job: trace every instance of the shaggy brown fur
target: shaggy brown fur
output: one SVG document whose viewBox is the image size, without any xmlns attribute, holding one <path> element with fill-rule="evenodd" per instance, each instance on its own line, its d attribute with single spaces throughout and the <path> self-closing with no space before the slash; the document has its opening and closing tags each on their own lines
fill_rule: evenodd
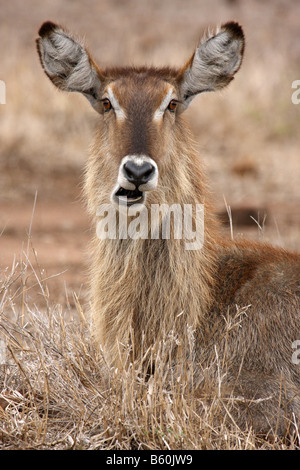
<svg viewBox="0 0 300 470">
<path fill-rule="evenodd" d="M 141 357 L 141 347 L 145 352 L 155 341 L 159 342 L 176 326 L 181 331 L 187 323 L 195 328 L 200 326 L 211 299 L 211 293 L 214 282 L 213 275 L 216 263 L 215 242 L 218 223 L 213 217 L 208 200 L 205 179 L 200 168 L 197 156 L 191 157 L 191 141 L 189 145 L 190 155 L 184 154 L 189 137 L 187 129 L 181 129 L 181 138 L 174 144 L 174 152 L 169 157 L 176 172 L 171 180 L 168 172 L 160 173 L 160 188 L 148 196 L 148 204 L 171 204 L 177 201 L 192 201 L 205 204 L 205 242 L 202 250 L 186 251 L 183 240 L 106 240 L 102 242 L 95 236 L 92 251 L 91 283 L 93 304 L 92 311 L 96 337 L 102 345 L 112 363 L 117 365 L 122 358 L 120 354 L 120 343 L 124 345 L 128 344 L 130 334 L 134 336 L 135 359 Z M 85 191 L 89 195 L 93 194 L 98 205 L 100 195 L 96 196 L 97 191 L 101 190 L 101 197 L 104 203 L 111 188 L 108 177 L 111 163 L 103 158 L 103 149 L 96 138 L 87 170 Z M 97 206 L 92 204 L 89 196 L 91 214 L 95 214 Z"/>
<path fill-rule="evenodd" d="M 118 68 L 100 71 L 83 47 L 58 26 L 48 23 L 40 30 L 38 46 L 42 64 L 48 76 L 60 88 L 83 93 L 101 116 L 86 173 L 85 188 L 89 211 L 97 224 L 96 214 L 99 205 L 109 203 L 122 158 L 131 153 L 146 153 L 157 163 L 159 174 L 158 186 L 147 194 L 146 207 L 156 204 L 203 204 L 205 208 L 205 241 L 201 250 L 185 250 L 185 240 L 117 239 L 99 240 L 95 235 L 91 251 L 91 304 L 93 331 L 110 365 L 122 368 L 129 346 L 131 351 L 130 359 L 141 363 L 173 331 L 181 347 L 185 347 L 184 333 L 187 327 L 194 331 L 192 353 L 186 354 L 186 359 L 193 360 L 198 393 L 205 389 L 205 373 L 219 374 L 220 361 L 213 370 L 217 355 L 222 364 L 222 394 L 239 397 L 239 406 L 235 416 L 243 426 L 250 425 L 258 432 L 278 431 L 282 434 L 300 418 L 300 366 L 292 362 L 292 343 L 298 339 L 300 328 L 300 255 L 248 241 L 223 241 L 210 198 L 201 164 L 187 126 L 180 114 L 196 94 L 221 88 L 229 83 L 240 66 L 244 45 L 242 29 L 234 23 L 223 26 L 218 34 L 203 42 L 181 70 L 146 68 Z M 101 102 L 108 84 L 126 113 L 126 120 L 118 120 L 113 112 L 106 113 Z M 165 111 L 162 119 L 154 124 L 152 116 L 171 86 L 178 99 L 177 113 Z M 175 361 L 176 345 L 169 358 Z"/>
</svg>

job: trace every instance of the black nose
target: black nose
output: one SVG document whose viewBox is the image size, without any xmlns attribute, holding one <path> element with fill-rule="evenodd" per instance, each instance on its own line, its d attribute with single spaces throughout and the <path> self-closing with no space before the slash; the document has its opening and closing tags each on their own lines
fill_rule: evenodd
<svg viewBox="0 0 300 470">
<path fill-rule="evenodd" d="M 134 184 L 138 188 L 142 184 L 146 184 L 153 176 L 155 168 L 152 164 L 148 162 L 144 162 L 142 165 L 138 165 L 132 161 L 129 161 L 124 164 L 124 172 L 126 177 L 128 181 Z"/>
</svg>

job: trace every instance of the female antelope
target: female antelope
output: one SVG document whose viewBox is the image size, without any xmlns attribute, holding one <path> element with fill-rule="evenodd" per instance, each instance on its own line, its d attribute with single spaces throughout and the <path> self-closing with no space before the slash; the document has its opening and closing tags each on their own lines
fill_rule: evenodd
<svg viewBox="0 0 300 470">
<path fill-rule="evenodd" d="M 188 325 L 194 332 L 193 352 L 188 357 L 195 365 L 200 385 L 204 369 L 214 362 L 216 344 L 228 356 L 222 385 L 225 394 L 240 396 L 239 420 L 243 425 L 250 424 L 257 431 L 265 432 L 273 428 L 282 433 L 300 418 L 300 366 L 293 361 L 293 344 L 300 336 L 300 255 L 266 245 L 247 241 L 223 240 L 210 198 L 200 161 L 182 114 L 196 95 L 223 88 L 231 81 L 241 65 L 244 48 L 244 35 L 241 27 L 233 22 L 226 23 L 213 35 L 203 40 L 187 63 L 180 69 L 138 67 L 99 69 L 83 46 L 61 27 L 46 21 L 39 30 L 38 49 L 44 71 L 59 89 L 82 93 L 99 114 L 99 124 L 87 167 L 85 187 L 89 211 L 98 224 L 99 207 L 113 208 L 106 222 L 114 235 L 101 239 L 95 235 L 92 248 L 91 289 L 93 331 L 110 364 L 119 367 L 124 359 L 124 350 L 128 344 L 132 345 L 132 360 L 145 360 L 144 354 L 165 338 L 168 333 L 175 330 L 179 340 Z M 174 204 L 202 207 L 204 216 L 204 238 L 199 249 L 186 249 L 186 235 L 175 237 L 176 225 L 170 216 L 170 237 L 157 236 L 167 215 L 166 209 Z M 121 217 L 128 216 L 125 226 L 132 223 L 135 209 L 146 215 L 140 237 L 125 237 L 121 229 Z M 236 318 L 238 308 L 245 308 L 236 328 L 229 329 L 225 339 L 224 326 Z M 154 225 L 148 224 L 152 208 L 159 205 L 163 208 Z M 197 223 L 195 210 L 191 216 L 193 225 Z"/>
</svg>

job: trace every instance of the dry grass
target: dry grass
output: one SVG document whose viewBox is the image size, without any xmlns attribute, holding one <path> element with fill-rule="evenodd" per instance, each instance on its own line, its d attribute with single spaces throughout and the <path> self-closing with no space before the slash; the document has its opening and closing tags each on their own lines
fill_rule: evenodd
<svg viewBox="0 0 300 470">
<path fill-rule="evenodd" d="M 2 4 L 0 13 L 1 75 L 7 86 L 7 105 L 0 105 L 0 170 L 1 202 L 32 201 L 37 189 L 39 200 L 63 202 L 70 194 L 84 163 L 96 117 L 82 97 L 59 94 L 45 78 L 38 61 L 34 41 L 40 24 L 48 19 L 62 23 L 85 37 L 98 64 L 135 64 L 181 65 L 190 55 L 203 29 L 234 18 L 244 25 L 247 39 L 246 57 L 242 68 L 233 84 L 223 94 L 203 96 L 193 103 L 188 115 L 211 179 L 218 206 L 224 208 L 224 195 L 229 206 L 247 204 L 274 209 L 276 217 L 286 213 L 288 207 L 299 208 L 299 108 L 291 103 L 291 82 L 299 78 L 299 3 L 292 0 L 249 1 L 173 0 L 138 2 L 134 0 L 90 0 L 88 9 L 84 2 L 32 1 L 13 0 Z M 93 345 L 85 315 L 85 306 L 81 306 L 76 294 L 62 305 L 56 305 L 57 297 L 50 297 L 46 275 L 39 264 L 30 242 L 21 258 L 9 268 L 3 264 L 0 269 L 0 449 L 291 449 L 299 447 L 299 438 L 289 445 L 273 435 L 273 441 L 255 439 L 251 430 L 244 432 L 235 425 L 231 412 L 237 399 L 225 400 L 220 393 L 222 382 L 222 368 L 216 357 L 206 395 L 196 396 L 192 393 L 193 371 L 180 361 L 176 370 L 163 366 L 168 343 L 177 339 L 172 334 L 155 354 L 159 356 L 155 377 L 148 380 L 132 365 L 127 371 L 109 372 L 100 351 Z M 299 216 L 291 210 L 278 226 L 266 228 L 266 239 L 273 241 L 280 235 L 282 246 L 299 249 Z M 73 179 L 58 179 L 62 175 L 75 175 Z M 38 303 L 32 292 L 38 291 Z M 78 278 L 84 277 L 78 268 Z"/>
<path fill-rule="evenodd" d="M 299 437 L 295 435 L 295 441 L 288 444 L 274 435 L 266 440 L 255 437 L 250 429 L 246 432 L 238 428 L 233 417 L 235 405 L 241 398 L 237 397 L 223 398 L 222 393 L 222 379 L 226 371 L 226 358 L 219 359 L 217 343 L 215 361 L 206 369 L 207 383 L 201 394 L 195 395 L 193 362 L 182 358 L 179 351 L 175 367 L 166 366 L 171 343 L 179 341 L 175 332 L 170 332 L 158 349 L 152 352 L 156 365 L 155 372 L 150 378 L 128 361 L 125 370 L 109 370 L 100 351 L 94 346 L 83 309 L 75 295 L 76 311 L 53 304 L 47 290 L 47 280 L 43 279 L 42 270 L 34 270 L 26 250 L 21 260 L 3 274 L 0 289 L 0 344 L 1 348 L 0 379 L 0 449 L 66 449 L 137 450 L 266 449 L 295 449 L 299 447 Z M 35 307 L 30 298 L 30 287 L 34 282 L 38 284 L 44 306 Z M 193 332 L 186 328 L 186 339 L 192 351 L 193 341 Z M 239 326 L 242 312 L 238 312 L 235 324 L 227 324 L 227 331 Z"/>
</svg>

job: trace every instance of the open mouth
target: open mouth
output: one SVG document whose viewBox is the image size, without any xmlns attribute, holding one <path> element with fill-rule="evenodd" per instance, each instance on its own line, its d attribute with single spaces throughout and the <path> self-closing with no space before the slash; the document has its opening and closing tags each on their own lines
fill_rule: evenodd
<svg viewBox="0 0 300 470">
<path fill-rule="evenodd" d="M 114 196 L 117 199 L 119 203 L 124 204 L 128 206 L 130 206 L 136 203 L 140 203 L 143 202 L 144 197 L 144 193 L 138 190 L 139 189 L 131 190 L 125 189 L 121 187 L 117 190 L 117 191 Z"/>
</svg>

